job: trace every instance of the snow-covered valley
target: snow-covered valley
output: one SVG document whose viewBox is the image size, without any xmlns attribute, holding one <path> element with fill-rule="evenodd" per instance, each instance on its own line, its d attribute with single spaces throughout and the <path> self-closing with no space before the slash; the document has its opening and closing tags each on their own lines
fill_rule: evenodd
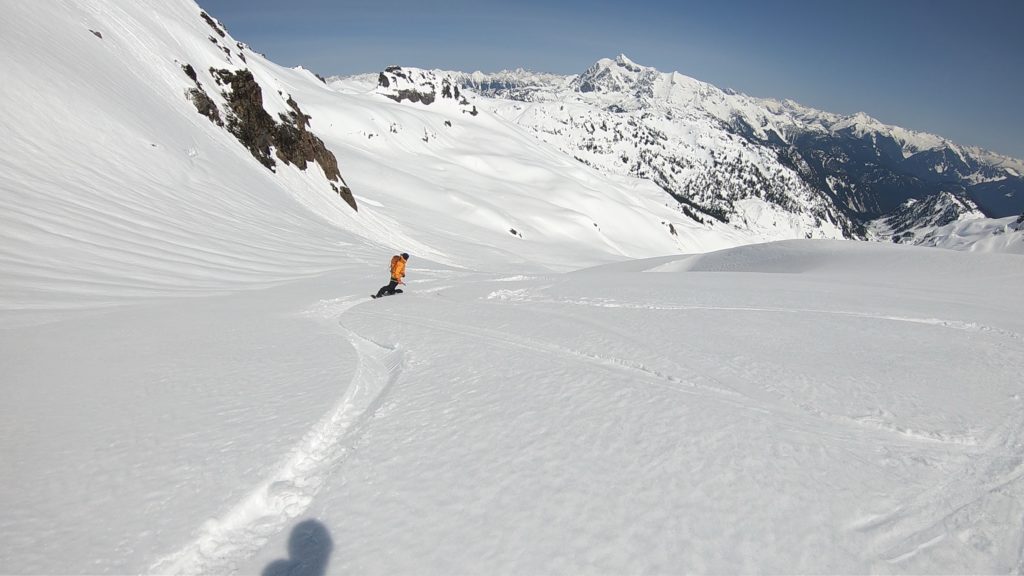
<svg viewBox="0 0 1024 576">
<path fill-rule="evenodd" d="M 1012 218 L 997 243 L 963 242 L 964 251 L 839 240 L 789 240 L 767 243 L 748 228 L 686 219 L 653 182 L 598 172 L 498 115 L 441 99 L 428 107 L 322 82 L 308 71 L 280 68 L 217 30 L 190 0 L 153 6 L 88 0 L 10 6 L 0 28 L 3 74 L 0 153 L 0 449 L 0 574 L 363 573 L 1003 573 L 1024 571 L 1024 303 L 1019 296 L 1024 267 Z M 222 111 L 227 100 L 210 69 L 246 67 L 259 82 L 267 108 L 287 114 L 293 98 L 336 159 L 359 210 L 344 202 L 318 163 L 302 171 L 280 160 L 271 172 L 227 130 L 199 114 L 186 92 L 200 83 Z M 389 258 L 401 250 L 411 254 L 404 295 L 369 299 L 387 279 Z M 968 238 L 962 223 L 942 238 Z"/>
</svg>

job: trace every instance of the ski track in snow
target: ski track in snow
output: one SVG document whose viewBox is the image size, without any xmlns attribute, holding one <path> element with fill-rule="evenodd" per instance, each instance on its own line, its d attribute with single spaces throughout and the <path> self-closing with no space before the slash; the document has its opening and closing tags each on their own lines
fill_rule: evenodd
<svg viewBox="0 0 1024 576">
<path fill-rule="evenodd" d="M 608 369 L 626 370 L 642 375 L 652 385 L 675 392 L 687 394 L 712 395 L 741 408 L 767 414 L 771 411 L 752 405 L 745 396 L 713 381 L 713 379 L 705 376 L 698 376 L 694 378 L 683 378 L 652 369 L 642 364 L 615 357 L 602 356 L 558 345 L 527 338 L 512 337 L 507 334 L 496 330 L 448 322 L 437 319 L 421 321 L 404 316 L 400 318 L 402 323 L 458 335 L 473 335 L 475 339 L 501 343 L 511 346 L 557 357 L 576 357 Z M 371 312 L 362 312 L 363 315 L 396 320 L 400 319 L 391 315 Z M 703 379 L 709 382 L 698 382 Z"/>
<path fill-rule="evenodd" d="M 179 550 L 162 558 L 151 565 L 149 572 L 156 574 L 199 574 L 236 572 L 238 564 L 260 550 L 272 536 L 284 529 L 287 523 L 304 512 L 328 477 L 345 459 L 364 426 L 382 405 L 391 386 L 401 374 L 404 354 L 399 347 L 383 346 L 359 336 L 341 326 L 358 354 L 358 367 L 345 393 L 336 406 L 308 431 L 277 470 L 225 513 L 204 523 L 195 539 Z M 357 302 L 351 299 L 321 300 L 303 314 L 320 319 L 336 318 Z"/>
<path fill-rule="evenodd" d="M 682 311 L 695 310 L 753 312 L 784 313 L 802 313 L 832 315 L 931 325 L 960 331 L 989 333 L 1024 342 L 1024 336 L 1017 332 L 975 322 L 971 322 L 933 318 L 919 318 L 862 312 L 835 310 L 768 307 L 712 306 L 682 305 L 662 305 L 625 303 L 610 299 L 556 299 L 531 297 L 527 288 L 518 290 L 499 290 L 490 293 L 485 299 L 504 301 L 524 301 L 597 307 L 648 310 Z"/>
<path fill-rule="evenodd" d="M 851 524 L 850 529 L 869 534 L 871 544 L 864 556 L 883 559 L 888 564 L 897 565 L 907 562 L 920 553 L 952 536 L 958 537 L 967 546 L 980 551 L 1000 546 L 999 538 L 1010 539 L 1015 534 L 1019 546 L 1023 546 L 1019 518 L 1010 519 L 1003 534 L 981 531 L 975 527 L 977 517 L 994 515 L 1012 503 L 1024 501 L 1024 412 L 1018 411 L 985 443 L 983 451 L 970 459 L 964 467 L 943 476 L 950 479 L 921 492 L 888 513 L 862 519 Z M 1024 549 L 1018 551 L 1017 569 L 1024 561 Z"/>
<path fill-rule="evenodd" d="M 889 565 L 904 566 L 919 554 L 951 537 L 958 537 L 970 548 L 981 551 L 1001 544 L 1000 538 L 1014 538 L 1021 548 L 1015 566 L 1019 569 L 1024 563 L 1024 544 L 1019 523 L 1005 526 L 1010 537 L 978 529 L 976 518 L 992 514 L 1013 502 L 1024 501 L 1024 411 L 1010 418 L 1000 430 L 981 443 L 973 437 L 904 428 L 873 416 L 855 417 L 828 413 L 786 397 L 782 397 L 808 414 L 841 425 L 864 426 L 895 434 L 908 440 L 972 448 L 964 454 L 969 458 L 963 467 L 944 476 L 951 479 L 924 491 L 888 513 L 852 522 L 849 529 L 866 534 L 869 544 L 866 558 L 879 558 Z M 480 327 L 458 325 L 437 320 L 419 323 L 406 318 L 405 322 L 457 334 L 465 334 L 539 352 L 574 356 L 609 367 L 623 368 L 640 373 L 663 387 L 680 392 L 695 393 L 699 390 L 744 407 L 767 413 L 765 409 L 754 406 L 755 400 L 721 385 L 698 384 L 619 358 L 604 357 L 547 343 L 512 337 L 505 333 Z M 973 322 L 885 315 L 860 312 L 760 307 L 672 306 L 634 305 L 606 300 L 554 300 L 532 298 L 528 289 L 492 291 L 485 299 L 489 300 L 546 302 L 564 304 L 661 310 L 708 310 L 827 314 L 891 321 L 917 323 L 970 332 L 983 332 L 1018 340 L 1023 338 L 1016 332 Z"/>
<path fill-rule="evenodd" d="M 847 311 L 768 307 L 705 306 L 671 306 L 624 303 L 609 299 L 554 299 L 533 297 L 529 289 L 502 290 L 490 292 L 484 299 L 514 302 L 528 301 L 533 302 L 616 308 L 655 310 L 702 310 L 750 312 L 827 314 L 890 321 L 916 323 L 963 331 L 991 333 L 1017 340 L 1024 339 L 1018 333 L 977 323 L 936 319 L 926 319 Z M 871 428 L 896 435 L 913 441 L 965 446 L 975 446 L 979 443 L 974 436 L 905 428 L 875 416 L 854 417 L 826 412 L 785 395 L 778 396 L 809 415 L 838 424 Z M 552 349 L 608 364 L 616 365 L 638 371 L 659 380 L 666 380 L 674 385 L 668 387 L 681 392 L 678 385 L 685 385 L 747 400 L 746 408 L 765 413 L 769 411 L 755 407 L 756 400 L 720 384 L 702 385 L 673 376 L 664 374 L 633 362 L 617 358 L 607 358 L 553 345 L 546 345 Z M 495 338 L 478 328 L 467 328 L 462 331 L 473 331 L 477 336 Z M 512 343 L 506 336 L 500 335 L 496 337 Z"/>
</svg>

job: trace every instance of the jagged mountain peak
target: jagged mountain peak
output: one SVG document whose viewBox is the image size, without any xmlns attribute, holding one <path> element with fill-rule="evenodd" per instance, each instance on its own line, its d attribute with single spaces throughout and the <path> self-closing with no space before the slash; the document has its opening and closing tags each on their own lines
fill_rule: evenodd
<svg viewBox="0 0 1024 576">
<path fill-rule="evenodd" d="M 623 66 L 628 68 L 633 67 L 638 69 L 642 68 L 630 59 L 624 54 L 620 53 L 614 60 L 617 65 Z"/>
</svg>

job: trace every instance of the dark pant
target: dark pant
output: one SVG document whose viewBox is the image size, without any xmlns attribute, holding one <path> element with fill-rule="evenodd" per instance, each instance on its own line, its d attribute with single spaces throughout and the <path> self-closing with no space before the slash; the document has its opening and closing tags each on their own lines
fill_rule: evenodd
<svg viewBox="0 0 1024 576">
<path fill-rule="evenodd" d="M 376 296 L 379 297 L 384 296 L 385 292 L 391 295 L 395 294 L 398 281 L 396 280 L 391 280 L 389 284 L 380 288 Z"/>
</svg>

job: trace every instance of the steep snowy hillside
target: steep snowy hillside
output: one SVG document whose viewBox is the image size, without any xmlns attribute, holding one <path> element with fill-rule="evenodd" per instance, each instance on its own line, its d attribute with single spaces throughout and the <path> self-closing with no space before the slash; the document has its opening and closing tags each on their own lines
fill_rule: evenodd
<svg viewBox="0 0 1024 576">
<path fill-rule="evenodd" d="M 348 254 L 352 236 L 325 219 L 354 223 L 357 215 L 338 193 L 345 187 L 339 172 L 329 176 L 316 160 L 300 171 L 296 155 L 288 163 L 278 155 L 284 150 L 265 132 L 278 131 L 312 146 L 312 135 L 295 123 L 287 128 L 268 113 L 296 113 L 280 79 L 312 85 L 317 81 L 306 74 L 276 68 L 226 34 L 221 26 L 192 2 L 178 0 L 159 7 L 94 0 L 43 4 L 17 3 L 6 7 L 0 37 L 4 81 L 0 121 L 5 137 L 0 140 L 0 249 L 2 292 L 0 311 L 6 324 L 43 308 L 55 314 L 165 295 L 189 295 L 262 286 L 324 272 Z M 249 149 L 228 129 L 249 130 L 251 126 L 237 117 L 227 101 L 242 95 L 255 101 L 243 115 L 263 112 L 264 132 L 253 130 Z M 230 85 L 235 72 L 251 72 L 264 83 L 261 96 L 255 83 L 234 91 Z M 196 99 L 200 89 L 207 100 Z"/>
<path fill-rule="evenodd" d="M 581 252 L 588 263 L 657 254 L 703 251 L 757 241 L 755 236 L 730 225 L 695 222 L 683 216 L 666 193 L 648 180 L 603 173 L 581 164 L 507 120 L 480 108 L 477 97 L 462 91 L 450 78 L 432 72 L 394 67 L 380 73 L 372 84 L 360 79 L 332 82 L 336 98 L 307 97 L 310 113 L 335 127 L 324 132 L 325 141 L 345 160 L 347 180 L 356 191 L 363 190 L 363 201 L 399 220 L 403 228 L 431 238 L 429 256 L 451 264 L 496 267 L 509 263 L 560 269 L 578 265 Z M 466 251 L 465 236 L 488 238 L 487 245 Z M 491 251 L 485 262 L 480 262 L 481 247 Z M 561 254 L 574 253 L 569 263 Z"/>
<path fill-rule="evenodd" d="M 252 287 L 321 272 L 349 254 L 355 237 L 457 266 L 475 265 L 495 270 L 511 263 L 538 269 L 563 268 L 629 257 L 710 250 L 757 240 L 726 225 L 702 225 L 681 216 L 661 189 L 644 180 L 603 175 L 574 161 L 491 113 L 472 114 L 456 105 L 395 102 L 382 94 L 342 94 L 305 70 L 280 68 L 233 38 L 221 24 L 190 1 L 177 0 L 161 7 L 90 0 L 37 7 L 24 4 L 9 7 L 3 26 L 4 71 L 0 188 L 7 209 L 0 213 L 0 256 L 3 260 L 4 313 L 15 316 L 39 304 L 39 290 L 60 292 L 60 300 L 44 299 L 54 312 L 120 302 L 85 278 L 99 270 L 126 300 L 176 293 Z M 117 240 L 129 229 L 144 232 L 132 246 Z M 474 236 L 479 249 L 466 250 L 465 236 Z M 282 259 L 306 264 L 302 267 L 281 266 Z"/>
</svg>

